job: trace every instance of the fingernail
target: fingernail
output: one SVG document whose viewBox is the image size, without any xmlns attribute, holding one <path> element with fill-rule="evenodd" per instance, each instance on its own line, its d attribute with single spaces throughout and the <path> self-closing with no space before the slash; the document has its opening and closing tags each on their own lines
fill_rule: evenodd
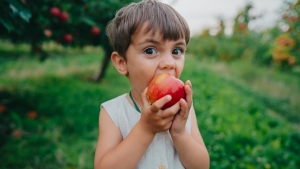
<svg viewBox="0 0 300 169">
<path fill-rule="evenodd" d="M 188 84 L 191 86 L 192 86 L 191 82 L 192 81 L 188 80 Z"/>
<path fill-rule="evenodd" d="M 169 95 L 167 95 L 167 99 L 170 100 L 171 100 L 172 97 Z"/>
</svg>

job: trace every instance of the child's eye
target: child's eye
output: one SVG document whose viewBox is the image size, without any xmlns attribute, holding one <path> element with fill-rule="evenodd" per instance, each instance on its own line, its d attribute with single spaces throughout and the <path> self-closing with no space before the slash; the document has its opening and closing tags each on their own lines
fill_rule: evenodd
<svg viewBox="0 0 300 169">
<path fill-rule="evenodd" d="M 179 48 L 175 48 L 172 52 L 172 54 L 179 55 L 181 55 L 183 51 L 183 50 Z"/>
<path fill-rule="evenodd" d="M 148 48 L 143 52 L 149 55 L 156 54 L 157 53 L 155 49 L 153 48 Z"/>
</svg>

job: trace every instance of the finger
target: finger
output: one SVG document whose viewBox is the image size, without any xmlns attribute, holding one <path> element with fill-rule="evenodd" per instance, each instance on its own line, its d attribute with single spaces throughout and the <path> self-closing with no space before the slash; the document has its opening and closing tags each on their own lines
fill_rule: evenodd
<svg viewBox="0 0 300 169">
<path fill-rule="evenodd" d="M 180 108 L 180 104 L 178 101 L 177 103 L 170 107 L 164 110 L 163 114 L 162 112 L 162 117 L 165 118 L 167 118 L 171 116 L 173 117 L 178 111 L 179 113 L 179 111 L 181 107 Z"/>
<path fill-rule="evenodd" d="M 175 117 L 176 116 L 172 116 L 168 117 L 166 120 L 165 118 L 165 123 L 167 127 L 166 128 L 166 129 L 170 129 L 171 126 Z"/>
<path fill-rule="evenodd" d="M 172 118 L 168 119 L 165 123 L 164 128 L 164 130 L 169 130 L 171 127 L 173 122 L 173 118 L 171 119 Z"/>
<path fill-rule="evenodd" d="M 156 101 L 151 105 L 150 110 L 153 112 L 157 112 L 168 102 L 173 98 L 169 95 L 167 95 L 163 97 Z"/>
<path fill-rule="evenodd" d="M 188 81 L 189 83 L 185 85 L 186 99 L 187 104 L 188 102 L 188 107 L 191 107 L 192 103 L 192 90 L 190 81 Z"/>
<path fill-rule="evenodd" d="M 185 83 L 185 85 L 189 85 L 192 89 L 192 85 L 190 80 L 187 80 Z"/>
<path fill-rule="evenodd" d="M 175 117 L 176 116 L 170 116 L 164 119 L 166 122 L 172 122 Z"/>
<path fill-rule="evenodd" d="M 188 103 L 183 99 L 180 99 L 179 104 L 180 102 L 180 108 L 181 106 L 180 112 L 178 114 L 182 119 L 186 119 L 188 117 L 189 111 Z"/>
</svg>

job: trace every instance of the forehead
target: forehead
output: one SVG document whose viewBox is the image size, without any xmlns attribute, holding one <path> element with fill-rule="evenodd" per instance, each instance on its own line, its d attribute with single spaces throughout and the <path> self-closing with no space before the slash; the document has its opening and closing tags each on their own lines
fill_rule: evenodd
<svg viewBox="0 0 300 169">
<path fill-rule="evenodd" d="M 143 41 L 143 39 L 146 39 L 150 37 L 157 39 L 162 40 L 163 36 L 162 37 L 162 32 L 160 31 L 156 31 L 153 29 L 149 29 L 148 27 L 148 23 L 145 23 L 143 24 L 139 27 L 137 29 L 134 33 L 131 38 L 131 42 L 134 43 L 138 43 L 139 41 Z"/>
<path fill-rule="evenodd" d="M 140 26 L 139 26 L 131 37 L 131 43 L 138 43 L 146 39 L 155 39 L 156 41 L 160 41 L 173 40 L 175 41 L 180 40 L 184 40 L 185 42 L 185 38 L 178 35 L 181 33 L 179 33 L 171 37 L 169 35 L 168 37 L 164 36 L 164 33 L 162 29 L 156 29 L 149 26 L 147 22 L 145 23 L 144 23 Z"/>
</svg>

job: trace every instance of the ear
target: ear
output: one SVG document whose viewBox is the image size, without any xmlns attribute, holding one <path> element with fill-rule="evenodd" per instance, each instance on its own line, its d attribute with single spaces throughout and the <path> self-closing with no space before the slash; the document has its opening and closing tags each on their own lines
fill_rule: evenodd
<svg viewBox="0 0 300 169">
<path fill-rule="evenodd" d="M 111 59 L 114 65 L 114 66 L 119 73 L 123 75 L 127 75 L 128 72 L 127 67 L 126 60 L 116 52 L 113 52 L 111 55 Z"/>
</svg>

